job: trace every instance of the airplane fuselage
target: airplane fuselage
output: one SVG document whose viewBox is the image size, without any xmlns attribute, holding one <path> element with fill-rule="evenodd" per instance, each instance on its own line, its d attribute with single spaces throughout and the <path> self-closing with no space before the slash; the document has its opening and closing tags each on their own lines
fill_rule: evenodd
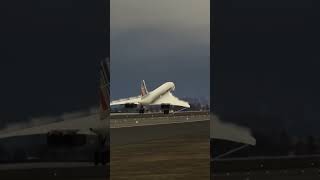
<svg viewBox="0 0 320 180">
<path fill-rule="evenodd" d="M 141 94 L 138 96 L 122 99 L 116 100 L 111 102 L 109 106 L 120 105 L 124 105 L 126 109 L 127 108 L 134 108 L 139 106 L 139 113 L 143 114 L 145 110 L 144 107 L 147 106 L 160 106 L 166 115 L 167 114 L 169 113 L 171 107 L 176 106 L 187 108 L 191 108 L 188 102 L 181 100 L 174 96 L 174 95 L 170 92 L 175 90 L 175 84 L 172 82 L 167 82 L 163 84 L 154 90 L 150 92 L 147 89 L 144 80 L 143 80 L 141 84 L 141 88 L 140 90 Z"/>
<path fill-rule="evenodd" d="M 151 104 L 157 99 L 169 91 L 173 91 L 175 88 L 175 86 L 173 82 L 167 82 L 163 84 L 162 85 L 145 96 L 142 97 L 141 100 L 140 104 L 143 105 L 147 105 Z"/>
</svg>

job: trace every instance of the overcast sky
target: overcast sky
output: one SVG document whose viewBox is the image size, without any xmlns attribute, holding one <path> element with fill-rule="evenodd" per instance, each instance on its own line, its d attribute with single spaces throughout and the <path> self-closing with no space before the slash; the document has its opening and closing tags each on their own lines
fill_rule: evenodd
<svg viewBox="0 0 320 180">
<path fill-rule="evenodd" d="M 1 82 L 0 105 L 1 121 L 22 120 L 32 117 L 47 116 L 87 109 L 98 104 L 98 95 L 99 61 L 107 55 L 108 43 L 106 29 L 107 20 L 104 1 L 94 1 L 88 4 L 86 0 L 52 0 L 27 2 L 22 0 L 16 1 L 5 0 L 1 7 L 5 9 L 2 17 L 3 27 L 0 31 L 1 42 L 0 65 Z M 111 0 L 111 94 L 115 98 L 139 95 L 140 80 L 145 79 L 150 90 L 166 81 L 174 81 L 176 85 L 176 95 L 182 97 L 209 96 L 209 0 Z"/>
<path fill-rule="evenodd" d="M 45 0 L 41 1 L 35 0 L 26 1 L 22 0 L 13 1 L 9 0 L 1 1 L 1 12 L 0 21 L 2 24 L 0 31 L 0 80 L 1 84 L 0 97 L 0 122 L 18 121 L 36 117 L 49 116 L 86 109 L 98 105 L 99 61 L 107 56 L 108 48 L 107 37 L 108 33 L 105 32 L 107 22 L 109 18 L 106 17 L 106 1 L 90 1 L 90 3 L 86 0 Z"/>
<path fill-rule="evenodd" d="M 114 99 L 130 96 L 134 96 L 139 94 L 140 82 L 142 79 L 146 80 L 147 87 L 149 91 L 167 81 L 173 81 L 176 85 L 175 95 L 182 97 L 205 97 L 209 98 L 209 74 L 210 70 L 209 66 L 210 50 L 210 13 L 209 0 L 113 0 L 111 4 L 111 98 Z"/>
</svg>

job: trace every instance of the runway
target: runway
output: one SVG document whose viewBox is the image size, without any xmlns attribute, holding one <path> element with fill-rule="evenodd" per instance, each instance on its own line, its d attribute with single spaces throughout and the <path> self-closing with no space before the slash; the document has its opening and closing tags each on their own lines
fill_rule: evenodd
<svg viewBox="0 0 320 180">
<path fill-rule="evenodd" d="M 272 180 L 316 180 L 320 179 L 320 170 L 317 168 L 308 168 L 306 169 L 292 169 L 270 170 L 251 171 L 241 172 L 234 172 L 218 173 L 214 174 L 211 178 L 211 180 Z"/>
<path fill-rule="evenodd" d="M 209 115 L 204 112 L 194 112 L 190 113 L 181 113 L 173 115 L 153 114 L 135 115 L 122 114 L 112 115 L 110 120 L 111 160 L 111 173 L 112 179 L 118 180 L 131 179 L 201 179 L 205 180 L 210 178 L 209 173 L 212 172 L 211 179 L 218 180 L 236 180 L 240 179 L 247 180 L 267 180 L 271 179 L 278 180 L 286 179 L 294 180 L 299 179 L 312 180 L 320 178 L 319 157 L 306 157 L 293 160 L 280 158 L 276 159 L 253 160 L 248 158 L 223 160 L 216 161 L 210 168 L 209 154 L 210 150 L 209 141 Z M 31 177 L 34 179 L 59 179 L 98 180 L 107 179 L 109 166 L 95 166 L 90 162 L 54 163 L 36 163 L 0 164 L 0 177 L 6 179 L 19 179 Z"/>
<path fill-rule="evenodd" d="M 152 113 L 150 112 L 142 114 L 138 113 L 111 113 L 110 115 L 111 119 L 116 119 L 133 118 L 142 118 L 159 117 L 164 117 L 181 116 L 194 116 L 207 115 L 210 113 L 207 111 L 181 111 L 179 112 L 170 112 L 169 114 L 165 114 L 161 112 L 156 112 Z"/>
<path fill-rule="evenodd" d="M 159 125 L 166 124 L 185 123 L 192 122 L 205 121 L 209 121 L 210 117 L 209 113 L 207 112 L 179 112 L 181 113 L 170 114 L 166 115 L 162 113 L 136 114 L 119 114 L 111 115 L 110 124 L 110 128 L 120 128 L 129 127 L 142 126 Z"/>
<path fill-rule="evenodd" d="M 209 114 L 205 112 L 196 112 L 192 113 L 181 113 L 172 115 L 155 114 L 157 115 L 146 115 L 129 116 L 123 115 L 111 118 L 110 125 L 110 137 L 111 145 L 118 145 L 125 144 L 142 142 L 148 140 L 159 139 L 166 138 L 179 135 L 188 135 L 201 134 L 207 135 L 209 140 L 209 118 Z"/>
<path fill-rule="evenodd" d="M 320 178 L 319 157 L 306 157 L 293 159 L 287 158 L 266 158 L 254 159 L 246 158 L 223 160 L 219 160 L 212 164 L 210 171 L 209 152 L 210 152 L 209 139 L 209 114 L 205 112 L 184 112 L 173 114 L 165 115 L 161 113 L 155 114 L 117 114 L 111 116 L 110 121 L 111 161 L 111 177 L 116 180 L 133 179 L 201 179 L 205 180 L 210 178 L 209 173 L 212 172 L 211 179 L 218 180 L 254 180 L 285 179 L 296 180 L 300 179 L 311 180 Z M 30 177 L 34 179 L 50 179 L 105 180 L 109 175 L 109 166 L 94 166 L 92 162 L 48 163 L 43 162 L 37 163 L 0 164 L 0 177 L 6 179 L 20 179 Z M 79 122 L 85 121 L 82 117 Z M 75 123 L 76 119 L 71 121 Z M 94 119 L 91 115 L 90 119 Z"/>
</svg>

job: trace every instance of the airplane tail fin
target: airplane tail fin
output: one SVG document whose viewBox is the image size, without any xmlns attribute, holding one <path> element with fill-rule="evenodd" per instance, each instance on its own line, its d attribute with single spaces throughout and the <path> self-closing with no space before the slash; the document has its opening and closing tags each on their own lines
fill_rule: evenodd
<svg viewBox="0 0 320 180">
<path fill-rule="evenodd" d="M 141 87 L 141 96 L 144 96 L 148 94 L 149 92 L 148 91 L 144 80 L 142 80 Z"/>
<path fill-rule="evenodd" d="M 110 110 L 110 89 L 109 85 L 110 83 L 109 68 L 110 62 L 108 57 L 106 60 L 101 61 L 100 66 L 100 86 L 99 90 L 100 100 L 100 119 L 102 120 L 106 118 L 107 117 Z"/>
</svg>

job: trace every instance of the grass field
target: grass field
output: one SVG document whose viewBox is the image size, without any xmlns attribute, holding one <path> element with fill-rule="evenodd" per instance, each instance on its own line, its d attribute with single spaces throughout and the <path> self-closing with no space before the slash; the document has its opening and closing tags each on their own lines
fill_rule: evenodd
<svg viewBox="0 0 320 180">
<path fill-rule="evenodd" d="M 128 179 L 133 180 L 193 180 L 210 180 L 209 142 L 208 135 L 189 135 L 187 136 L 177 136 L 163 139 L 149 140 L 142 143 L 129 144 L 125 145 L 111 146 L 111 162 L 110 170 L 111 180 L 124 180 Z"/>
</svg>

